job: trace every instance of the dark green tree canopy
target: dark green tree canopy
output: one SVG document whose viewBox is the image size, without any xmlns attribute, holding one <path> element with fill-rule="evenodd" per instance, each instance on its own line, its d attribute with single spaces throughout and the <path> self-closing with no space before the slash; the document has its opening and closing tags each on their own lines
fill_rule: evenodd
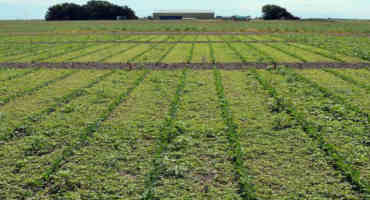
<svg viewBox="0 0 370 200">
<path fill-rule="evenodd" d="M 301 19 L 297 17 L 288 12 L 285 8 L 275 5 L 266 5 L 262 7 L 263 19 L 268 20 L 279 20 L 283 19 L 288 20 L 297 20 Z"/>
<path fill-rule="evenodd" d="M 55 5 L 49 8 L 44 19 L 49 20 L 113 20 L 117 18 L 117 16 L 122 16 L 127 19 L 138 19 L 134 11 L 126 6 L 118 6 L 106 1 L 91 0 L 84 5 L 80 5 L 72 3 L 64 3 Z"/>
</svg>

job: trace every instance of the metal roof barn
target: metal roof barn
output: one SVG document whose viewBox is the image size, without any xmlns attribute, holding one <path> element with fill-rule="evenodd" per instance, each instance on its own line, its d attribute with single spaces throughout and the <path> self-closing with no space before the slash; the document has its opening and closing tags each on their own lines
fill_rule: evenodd
<svg viewBox="0 0 370 200">
<path fill-rule="evenodd" d="M 157 20 L 172 20 L 191 19 L 213 19 L 215 18 L 215 14 L 213 11 L 203 10 L 162 10 L 158 11 L 155 11 L 153 14 L 153 18 Z"/>
</svg>

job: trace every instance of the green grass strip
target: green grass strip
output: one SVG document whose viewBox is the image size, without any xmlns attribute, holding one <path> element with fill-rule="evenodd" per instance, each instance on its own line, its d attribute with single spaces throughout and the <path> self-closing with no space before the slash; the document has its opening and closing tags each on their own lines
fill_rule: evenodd
<svg viewBox="0 0 370 200">
<path fill-rule="evenodd" d="M 105 111 L 99 116 L 95 122 L 89 123 L 87 127 L 83 130 L 78 139 L 78 142 L 69 146 L 65 147 L 61 154 L 51 163 L 51 167 L 48 169 L 46 169 L 44 174 L 42 174 L 41 179 L 34 182 L 36 185 L 41 186 L 47 183 L 50 179 L 51 175 L 58 171 L 62 165 L 62 164 L 67 162 L 68 158 L 74 155 L 74 151 L 78 150 L 88 145 L 88 141 L 87 141 L 89 137 L 93 137 L 93 135 L 101 126 L 103 122 L 107 120 L 115 109 L 128 98 L 135 89 L 142 83 L 145 78 L 149 73 L 147 69 L 135 82 L 132 86 L 118 96 L 110 103 Z"/>
<path fill-rule="evenodd" d="M 362 88 L 370 92 L 370 87 L 365 84 L 362 83 L 349 76 L 347 76 L 337 71 L 330 69 L 323 69 L 323 71 L 330 73 L 339 78 L 349 83 L 353 84 Z"/>
<path fill-rule="evenodd" d="M 295 118 L 302 128 L 304 132 L 318 143 L 320 149 L 328 155 L 331 159 L 327 160 L 330 163 L 334 162 L 334 168 L 341 171 L 342 173 L 354 187 L 358 191 L 365 194 L 370 194 L 370 186 L 368 182 L 360 178 L 360 172 L 347 163 L 345 160 L 336 149 L 334 145 L 326 142 L 325 139 L 320 132 L 323 128 L 317 125 L 313 122 L 306 120 L 307 119 L 304 113 L 298 112 L 293 102 L 291 102 L 278 93 L 276 89 L 267 81 L 260 76 L 256 70 L 251 70 L 255 75 L 255 77 L 266 91 L 268 92 L 270 96 L 274 98 L 278 107 L 282 110 L 284 110 L 293 117 Z"/>
<path fill-rule="evenodd" d="M 165 120 L 160 130 L 160 136 L 158 141 L 157 141 L 155 150 L 152 162 L 152 168 L 146 176 L 145 183 L 145 189 L 141 199 L 146 200 L 153 200 L 157 199 L 154 194 L 155 185 L 160 178 L 161 172 L 163 168 L 162 165 L 162 154 L 167 151 L 169 143 L 178 135 L 173 131 L 174 127 L 174 122 L 176 118 L 179 105 L 182 96 L 184 91 L 186 81 L 187 69 L 185 68 L 182 73 L 182 76 L 178 85 L 174 99 L 171 103 L 168 113 L 168 115 Z"/>
<path fill-rule="evenodd" d="M 209 42 L 208 44 L 209 46 L 209 50 L 211 58 L 211 61 L 214 65 L 216 63 L 216 59 L 214 53 L 214 49 L 212 43 Z M 210 41 L 208 34 L 207 36 L 207 40 Z"/>
<path fill-rule="evenodd" d="M 27 129 L 28 125 L 39 121 L 44 117 L 49 115 L 56 111 L 57 108 L 69 103 L 73 100 L 78 98 L 87 94 L 85 90 L 90 88 L 112 75 L 115 71 L 111 71 L 109 72 L 104 74 L 100 76 L 96 79 L 85 86 L 74 90 L 71 92 L 61 97 L 56 99 L 54 104 L 43 110 L 41 112 L 35 113 L 27 117 L 23 125 L 19 126 L 13 130 L 10 134 L 0 136 L 0 141 L 6 141 L 8 142 L 15 139 L 20 138 L 20 137 L 21 136 L 17 135 L 16 130 L 23 129 Z M 22 133 L 22 137 L 25 136 Z"/>
<path fill-rule="evenodd" d="M 43 83 L 33 88 L 16 93 L 5 98 L 0 100 L 0 106 L 3 106 L 13 100 L 17 98 L 32 94 L 40 90 L 41 89 L 46 87 L 57 82 L 67 78 L 68 77 L 78 72 L 79 71 L 71 71 L 71 72 L 64 74 L 64 75 L 57 78 Z"/>
<path fill-rule="evenodd" d="M 41 69 L 39 68 L 33 68 L 33 69 L 25 71 L 25 72 L 13 75 L 13 76 L 8 77 L 5 79 L 0 80 L 0 82 L 3 82 L 13 80 L 19 78 L 21 78 L 29 74 L 30 74 L 35 72 Z"/>
<path fill-rule="evenodd" d="M 293 44 L 289 43 L 285 43 L 288 45 L 301 49 L 305 51 L 307 51 L 315 54 L 320 55 L 324 57 L 329 58 L 340 62 L 344 62 L 346 61 L 342 59 L 337 57 L 338 56 L 335 56 L 331 54 L 327 54 L 310 49 L 306 48 L 305 48 L 301 46 L 297 46 Z"/>
<path fill-rule="evenodd" d="M 326 88 L 323 87 L 311 80 L 295 72 L 291 69 L 287 68 L 283 68 L 286 70 L 282 71 L 279 69 L 276 71 L 282 75 L 289 75 L 295 78 L 295 80 L 301 81 L 306 83 L 310 85 L 312 87 L 324 94 L 324 95 L 332 100 L 337 104 L 339 104 L 344 105 L 344 106 L 347 110 L 351 110 L 358 114 L 358 116 L 364 119 L 363 123 L 367 126 L 370 124 L 370 118 L 369 114 L 362 112 L 362 110 L 358 107 L 354 105 L 347 103 L 343 97 L 339 96 L 338 96 Z M 336 114 L 339 114 L 334 110 L 330 112 L 332 112 Z"/>
<path fill-rule="evenodd" d="M 236 178 L 239 184 L 239 193 L 241 197 L 245 200 L 257 200 L 256 193 L 254 186 L 251 182 L 252 177 L 249 174 L 247 169 L 243 165 L 244 161 L 243 160 L 244 154 L 242 148 L 240 144 L 240 138 L 237 132 L 237 126 L 234 122 L 228 101 L 227 100 L 224 93 L 224 89 L 221 76 L 221 72 L 215 68 L 214 70 L 214 74 L 216 90 L 219 101 L 221 112 L 222 117 L 227 128 L 227 136 L 232 155 L 231 156 Z"/>
</svg>

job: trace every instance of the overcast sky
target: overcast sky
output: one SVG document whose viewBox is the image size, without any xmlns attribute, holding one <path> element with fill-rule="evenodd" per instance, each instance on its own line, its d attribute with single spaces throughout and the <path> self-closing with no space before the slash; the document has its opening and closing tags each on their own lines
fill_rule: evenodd
<svg viewBox="0 0 370 200">
<path fill-rule="evenodd" d="M 109 0 L 110 2 L 121 5 L 127 5 L 136 11 L 137 16 L 147 16 L 151 14 L 153 10 L 174 9 L 190 9 L 213 10 L 219 15 L 229 16 L 234 15 L 249 15 L 254 17 L 261 15 L 261 7 L 266 4 L 275 4 L 285 7 L 296 16 L 307 18 L 351 18 L 370 19 L 370 0 L 224 0 L 181 0 L 183 1 L 175 0 Z M 87 0 L 0 0 L 0 19 L 42 19 L 44 16 L 48 7 L 54 4 L 65 2 L 72 2 L 80 4 L 87 2 Z"/>
</svg>

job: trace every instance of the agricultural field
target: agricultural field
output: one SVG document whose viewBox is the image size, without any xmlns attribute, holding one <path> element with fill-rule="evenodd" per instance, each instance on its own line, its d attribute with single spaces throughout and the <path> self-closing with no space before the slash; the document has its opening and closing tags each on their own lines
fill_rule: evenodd
<svg viewBox="0 0 370 200">
<path fill-rule="evenodd" d="M 327 25 L 334 22 L 247 22 L 184 22 L 178 23 L 137 21 L 142 26 L 135 26 L 134 22 L 93 21 L 89 22 L 21 22 L 2 21 L 0 28 L 0 200 L 21 199 L 100 199 L 155 200 L 162 199 L 291 200 L 295 199 L 330 200 L 370 200 L 370 51 L 369 22 L 345 21 Z"/>
</svg>

